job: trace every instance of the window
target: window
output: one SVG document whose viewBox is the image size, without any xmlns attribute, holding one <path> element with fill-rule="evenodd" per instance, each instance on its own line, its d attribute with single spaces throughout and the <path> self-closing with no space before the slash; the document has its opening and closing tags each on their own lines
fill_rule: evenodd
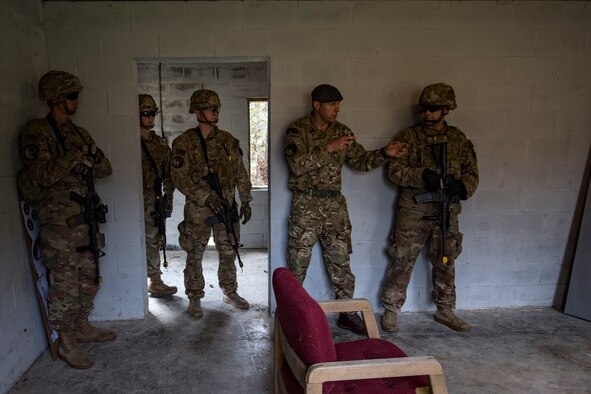
<svg viewBox="0 0 591 394">
<path fill-rule="evenodd" d="M 251 184 L 255 187 L 260 187 L 264 188 L 268 187 L 268 156 L 267 152 L 268 120 L 268 98 L 252 98 L 248 99 L 249 115 L 249 139 L 250 143 L 249 150 Z"/>
</svg>

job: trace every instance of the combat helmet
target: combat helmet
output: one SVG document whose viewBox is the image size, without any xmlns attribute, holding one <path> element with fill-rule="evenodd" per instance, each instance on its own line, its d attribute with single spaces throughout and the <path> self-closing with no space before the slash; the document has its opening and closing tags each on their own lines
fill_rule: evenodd
<svg viewBox="0 0 591 394">
<path fill-rule="evenodd" d="M 452 110 L 458 107 L 457 106 L 455 96 L 455 92 L 451 86 L 444 83 L 435 83 L 427 86 L 423 89 L 419 99 L 419 105 L 428 105 L 447 106 Z"/>
<path fill-rule="evenodd" d="M 151 95 L 145 94 L 139 94 L 139 111 L 154 110 L 158 111 L 158 108 L 155 101 Z"/>
<path fill-rule="evenodd" d="M 190 104 L 189 113 L 194 113 L 199 110 L 202 110 L 213 107 L 218 107 L 218 110 L 221 106 L 221 102 L 217 93 L 211 90 L 202 89 L 194 92 L 191 97 Z"/>
<path fill-rule="evenodd" d="M 39 97 L 44 101 L 50 101 L 74 93 L 79 93 L 82 91 L 83 87 L 78 77 L 64 71 L 51 70 L 42 76 L 39 82 Z"/>
</svg>

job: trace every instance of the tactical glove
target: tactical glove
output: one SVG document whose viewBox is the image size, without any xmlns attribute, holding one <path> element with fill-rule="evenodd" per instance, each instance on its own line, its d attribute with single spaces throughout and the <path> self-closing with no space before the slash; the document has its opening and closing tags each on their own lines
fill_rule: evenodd
<svg viewBox="0 0 591 394">
<path fill-rule="evenodd" d="M 452 199 L 454 198 L 458 198 L 462 200 L 466 200 L 467 198 L 467 191 L 465 185 L 461 180 L 456 180 L 454 179 L 447 183 L 447 188 L 449 195 Z"/>
<path fill-rule="evenodd" d="M 216 195 L 212 194 L 210 194 L 207 198 L 205 202 L 205 205 L 211 209 L 214 213 L 214 214 L 218 215 L 223 213 L 227 210 L 228 206 L 226 202 Z"/>
<path fill-rule="evenodd" d="M 74 166 L 71 170 L 71 172 L 77 175 L 84 176 L 88 173 L 89 169 L 85 164 L 78 163 L 74 165 Z"/>
<path fill-rule="evenodd" d="M 239 219 L 245 218 L 244 219 L 242 223 L 242 224 L 246 224 L 251 218 L 252 214 L 252 210 L 248 203 L 242 203 L 241 206 L 240 211 L 240 215 Z"/>
<path fill-rule="evenodd" d="M 428 168 L 425 168 L 422 173 L 422 178 L 428 192 L 434 192 L 440 189 L 441 178 L 438 173 Z"/>
</svg>

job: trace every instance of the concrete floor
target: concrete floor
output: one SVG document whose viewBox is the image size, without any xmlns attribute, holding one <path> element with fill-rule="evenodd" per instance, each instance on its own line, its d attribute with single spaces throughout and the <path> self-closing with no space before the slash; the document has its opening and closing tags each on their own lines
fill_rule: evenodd
<svg viewBox="0 0 591 394">
<path fill-rule="evenodd" d="M 61 361 L 53 362 L 47 350 L 20 379 L 9 393 L 272 393 L 273 321 L 267 311 L 268 277 L 267 251 L 243 249 L 244 273 L 239 273 L 239 292 L 252 304 L 249 311 L 239 311 L 222 302 L 222 294 L 217 285 L 217 254 L 212 248 L 205 255 L 206 295 L 202 303 L 206 316 L 196 321 L 185 313 L 189 302 L 184 294 L 182 275 L 184 260 L 183 252 L 169 252 L 170 269 L 164 276 L 166 282 L 179 286 L 179 293 L 171 299 L 149 299 L 150 313 L 145 321 L 102 322 L 95 325 L 115 329 L 120 337 L 113 343 L 83 345 L 96 362 L 90 370 L 74 370 Z M 460 315 L 475 326 L 470 332 L 457 333 L 433 321 L 431 313 L 405 313 L 400 315 L 401 333 L 382 335 L 397 344 L 410 355 L 433 355 L 443 364 L 450 393 L 591 393 L 591 323 L 549 309 L 502 309 L 475 311 L 459 311 Z M 357 339 L 354 335 L 335 327 L 331 317 L 335 339 L 339 341 Z"/>
</svg>

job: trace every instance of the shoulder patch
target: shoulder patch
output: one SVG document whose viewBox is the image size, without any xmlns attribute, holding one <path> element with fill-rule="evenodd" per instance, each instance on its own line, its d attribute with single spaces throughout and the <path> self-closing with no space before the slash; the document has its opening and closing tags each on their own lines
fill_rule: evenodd
<svg viewBox="0 0 591 394">
<path fill-rule="evenodd" d="M 298 149 L 297 150 L 297 146 L 294 144 L 290 144 L 286 146 L 284 152 L 286 157 L 290 157 L 296 154 Z"/>
<path fill-rule="evenodd" d="M 172 167 L 176 168 L 180 168 L 183 167 L 184 163 L 184 158 L 181 156 L 174 156 L 171 161 L 171 163 Z"/>
<path fill-rule="evenodd" d="M 24 150 L 24 157 L 27 161 L 31 161 L 36 159 L 38 157 L 39 151 L 38 147 L 35 145 L 27 145 Z"/>
</svg>

